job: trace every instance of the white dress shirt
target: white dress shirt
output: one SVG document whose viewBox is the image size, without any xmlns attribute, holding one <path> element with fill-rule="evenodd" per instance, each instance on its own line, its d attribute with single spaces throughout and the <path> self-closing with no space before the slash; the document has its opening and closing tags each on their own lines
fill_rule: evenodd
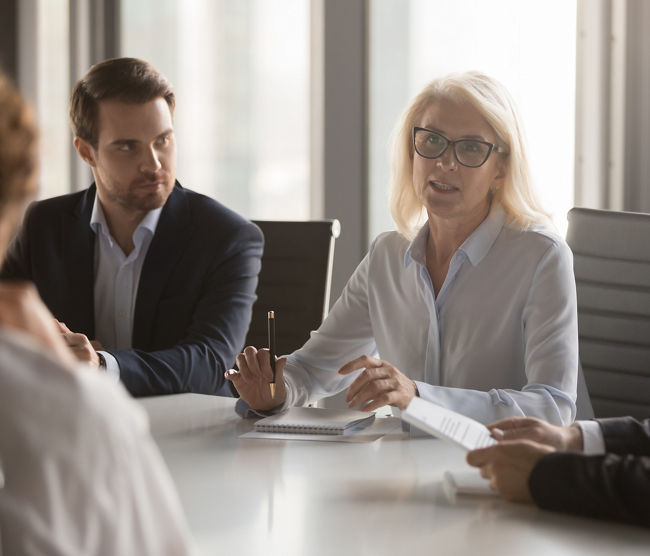
<svg viewBox="0 0 650 556">
<path fill-rule="evenodd" d="M 0 485 L 0 534 L 4 556 L 35 554 L 76 556 L 101 555 L 178 555 L 192 552 L 187 526 L 175 488 L 149 432 L 147 415 L 130 397 L 121 385 L 81 364 L 77 371 L 68 370 L 42 352 L 25 336 L 0 331 L 0 455 L 4 476 L 4 486 Z"/>
<path fill-rule="evenodd" d="M 286 405 L 301 405 L 346 389 L 359 373 L 343 376 L 336 373 L 342 365 L 363 354 L 378 355 L 415 381 L 421 398 L 462 413 L 486 424 L 508 416 L 535 416 L 559 425 L 574 421 L 578 364 L 577 306 L 571 251 L 562 239 L 543 229 L 519 230 L 507 224 L 504 210 L 495 204 L 488 216 L 454 254 L 440 293 L 436 297 L 424 262 L 429 228 L 425 225 L 411 244 L 397 232 L 384 233 L 375 240 L 320 328 L 312 333 L 305 345 L 288 357 L 285 374 L 288 392 Z"/>
<path fill-rule="evenodd" d="M 583 452 L 587 455 L 601 455 L 606 453 L 606 448 L 601 427 L 596 420 L 591 420 L 589 421 L 576 421 L 577 426 L 579 426 L 582 432 L 583 438 Z"/>
<path fill-rule="evenodd" d="M 131 349 L 134 314 L 140 275 L 151 241 L 155 233 L 162 207 L 148 212 L 133 233 L 134 248 L 127 257 L 110 232 L 100 203 L 96 195 L 93 207 L 90 224 L 95 234 L 94 294 L 95 337 L 106 349 Z M 119 363 L 109 352 L 101 351 L 105 359 L 108 373 L 115 377 L 119 377 Z"/>
</svg>

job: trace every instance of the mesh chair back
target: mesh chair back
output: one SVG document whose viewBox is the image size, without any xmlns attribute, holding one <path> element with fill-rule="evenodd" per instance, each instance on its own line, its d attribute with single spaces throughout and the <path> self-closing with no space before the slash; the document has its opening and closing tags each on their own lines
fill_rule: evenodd
<svg viewBox="0 0 650 556">
<path fill-rule="evenodd" d="M 596 417 L 630 415 L 639 418 L 650 418 L 650 215 L 644 214 L 574 208 L 569 213 L 569 225 L 567 240 L 573 252 L 578 302 L 580 359 Z"/>
<path fill-rule="evenodd" d="M 288 354 L 302 346 L 309 337 L 310 332 L 318 328 L 329 309 L 332 269 L 335 239 L 340 235 L 340 224 L 338 220 L 317 221 L 255 221 L 265 235 L 265 245 L 257 293 L 258 298 L 253 307 L 253 316 L 245 344 L 257 347 L 267 347 L 267 312 L 273 310 L 276 317 L 276 342 L 278 355 Z"/>
</svg>

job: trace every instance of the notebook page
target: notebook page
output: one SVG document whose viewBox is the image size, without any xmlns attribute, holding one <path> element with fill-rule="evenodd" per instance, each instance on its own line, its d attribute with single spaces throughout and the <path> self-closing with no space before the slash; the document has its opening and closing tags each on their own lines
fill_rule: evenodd
<svg viewBox="0 0 650 556">
<path fill-rule="evenodd" d="M 434 436 L 453 442 L 467 451 L 496 444 L 496 440 L 490 436 L 490 432 L 484 425 L 470 418 L 453 411 L 415 397 L 401 415 L 402 419 Z"/>
<path fill-rule="evenodd" d="M 309 434 L 343 434 L 345 430 L 358 425 L 370 425 L 374 420 L 374 414 L 346 409 L 339 409 L 304 407 L 292 407 L 282 413 L 264 418 L 256 422 L 255 427 L 256 432 L 267 432 Z"/>
<path fill-rule="evenodd" d="M 401 429 L 401 420 L 393 417 L 387 417 L 383 418 L 376 418 L 373 423 L 366 426 L 361 425 L 348 428 L 341 434 L 335 434 L 309 433 L 261 432 L 254 429 L 248 432 L 241 434 L 239 438 L 248 439 L 256 439 L 292 441 L 340 442 L 347 443 L 366 443 L 373 442 L 387 435 L 403 436 Z"/>
</svg>

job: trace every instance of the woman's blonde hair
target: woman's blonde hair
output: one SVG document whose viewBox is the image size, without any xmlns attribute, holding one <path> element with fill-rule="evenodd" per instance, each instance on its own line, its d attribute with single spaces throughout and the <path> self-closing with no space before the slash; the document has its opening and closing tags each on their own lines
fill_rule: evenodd
<svg viewBox="0 0 650 556">
<path fill-rule="evenodd" d="M 494 193 L 494 199 L 502 204 L 510 222 L 521 228 L 527 228 L 535 224 L 550 225 L 549 215 L 543 210 L 533 187 L 525 147 L 525 138 L 515 104 L 505 87 L 496 80 L 478 71 L 452 74 L 433 80 L 417 95 L 402 117 L 396 131 L 393 154 L 392 182 L 390 203 L 391 213 L 399 231 L 408 238 L 413 238 L 425 215 L 424 208 L 415 191 L 412 178 L 413 168 L 413 127 L 419 125 L 424 114 L 433 102 L 444 100 L 469 103 L 482 115 L 495 133 L 498 145 L 504 149 L 505 175 L 503 186 Z"/>
</svg>

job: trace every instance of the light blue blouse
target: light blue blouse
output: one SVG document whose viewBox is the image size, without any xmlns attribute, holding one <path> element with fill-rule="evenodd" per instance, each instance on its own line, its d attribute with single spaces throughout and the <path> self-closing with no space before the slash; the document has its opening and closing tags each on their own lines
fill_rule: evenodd
<svg viewBox="0 0 650 556">
<path fill-rule="evenodd" d="M 428 225 L 423 227 L 412 243 L 396 232 L 383 233 L 375 240 L 322 325 L 299 350 L 289 355 L 285 371 L 288 394 L 285 406 L 302 405 L 346 389 L 359 373 L 343 376 L 336 373 L 342 365 L 365 353 L 388 361 L 416 382 L 420 397 L 487 423 L 509 416 L 533 415 L 559 425 L 574 421 L 578 365 L 577 305 L 571 251 L 561 238 L 541 228 L 521 230 L 507 224 L 505 212 L 498 204 L 454 254 L 444 284 L 436 298 L 425 264 Z"/>
</svg>

